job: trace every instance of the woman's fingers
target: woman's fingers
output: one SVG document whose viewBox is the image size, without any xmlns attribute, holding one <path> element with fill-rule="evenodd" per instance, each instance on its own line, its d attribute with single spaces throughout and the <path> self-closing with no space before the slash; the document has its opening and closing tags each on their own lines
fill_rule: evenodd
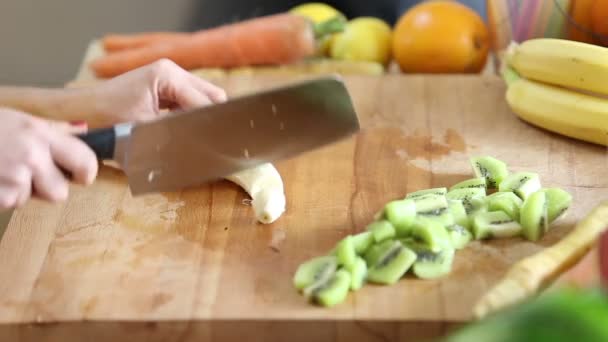
<svg viewBox="0 0 608 342">
<path fill-rule="evenodd" d="M 77 138 L 66 134 L 58 133 L 53 135 L 50 146 L 52 158 L 56 164 L 71 175 L 73 181 L 81 184 L 88 185 L 94 181 L 98 170 L 98 161 L 93 151 L 83 142 Z"/>
</svg>

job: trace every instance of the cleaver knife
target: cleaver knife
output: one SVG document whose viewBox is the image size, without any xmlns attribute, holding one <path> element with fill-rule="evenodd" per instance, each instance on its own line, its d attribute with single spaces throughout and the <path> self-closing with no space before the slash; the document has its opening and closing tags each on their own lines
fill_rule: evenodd
<svg viewBox="0 0 608 342">
<path fill-rule="evenodd" d="M 145 123 L 126 123 L 107 128 L 95 130 L 79 136 L 95 153 L 99 160 L 111 160 L 119 164 L 126 174 L 131 192 L 134 196 L 154 192 L 168 192 L 199 185 L 265 163 L 294 157 L 298 155 L 348 138 L 359 130 L 359 122 L 348 92 L 340 77 L 322 77 L 231 99 L 227 102 L 172 114 Z"/>
</svg>

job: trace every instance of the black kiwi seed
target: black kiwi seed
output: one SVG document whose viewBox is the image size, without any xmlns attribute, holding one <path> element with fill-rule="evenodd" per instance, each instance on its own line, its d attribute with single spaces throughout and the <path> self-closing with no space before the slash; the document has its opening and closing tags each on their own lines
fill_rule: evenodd
<svg viewBox="0 0 608 342">
<path fill-rule="evenodd" d="M 320 292 L 326 289 L 327 288 L 332 286 L 334 281 L 335 281 L 335 277 L 332 276 L 332 277 L 325 282 L 321 284 L 320 284 L 312 290 L 311 294 L 313 297 L 314 298 Z"/>
<path fill-rule="evenodd" d="M 417 255 L 419 261 L 427 261 L 434 262 L 440 257 L 440 253 L 434 253 L 430 251 L 420 251 Z"/>
<path fill-rule="evenodd" d="M 478 162 L 476 162 L 476 165 L 480 172 L 482 176 L 482 177 L 486 178 L 489 183 L 488 186 L 491 187 L 496 187 L 496 184 L 494 180 L 489 178 L 490 173 L 489 173 L 488 169 L 483 166 Z"/>
<path fill-rule="evenodd" d="M 498 220 L 496 221 L 492 221 L 488 223 L 491 224 L 496 224 L 494 225 L 509 223 L 514 221 L 512 220 Z"/>
<path fill-rule="evenodd" d="M 432 210 L 426 212 L 422 212 L 418 213 L 419 215 L 426 216 L 437 216 L 441 215 L 446 211 L 449 209 L 446 207 L 442 207 L 444 208 L 440 208 Z"/>
<path fill-rule="evenodd" d="M 379 267 L 383 267 L 387 265 L 396 257 L 401 253 L 402 247 L 400 246 L 396 246 L 398 247 L 395 247 L 387 253 L 383 259 L 379 261 L 376 267 L 381 268 Z"/>
</svg>

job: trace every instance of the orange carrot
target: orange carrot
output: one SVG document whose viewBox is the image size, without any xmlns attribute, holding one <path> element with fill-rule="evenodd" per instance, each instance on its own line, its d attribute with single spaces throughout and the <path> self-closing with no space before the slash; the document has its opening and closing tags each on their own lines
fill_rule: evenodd
<svg viewBox="0 0 608 342">
<path fill-rule="evenodd" d="M 182 39 L 190 37 L 191 33 L 181 32 L 144 32 L 146 33 L 123 34 L 108 34 L 102 38 L 102 44 L 105 51 L 109 53 L 132 48 L 137 48 L 162 42 L 174 41 L 176 39 Z"/>
<path fill-rule="evenodd" d="M 314 26 L 309 20 L 301 16 L 288 13 L 282 13 L 243 21 L 193 33 L 186 39 L 174 38 L 139 48 L 128 49 L 110 54 L 93 61 L 91 67 L 97 77 L 104 78 L 113 77 L 164 58 L 168 58 L 186 70 L 208 67 L 227 68 L 255 65 L 283 64 L 292 63 L 314 54 L 316 50 L 316 38 L 319 34 L 318 27 Z M 336 30 L 328 26 L 330 30 Z"/>
</svg>

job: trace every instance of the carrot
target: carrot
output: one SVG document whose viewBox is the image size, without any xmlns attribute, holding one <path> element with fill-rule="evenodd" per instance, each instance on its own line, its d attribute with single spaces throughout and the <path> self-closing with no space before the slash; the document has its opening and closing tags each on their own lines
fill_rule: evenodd
<svg viewBox="0 0 608 342">
<path fill-rule="evenodd" d="M 183 68 L 189 70 L 206 67 L 229 68 L 253 65 L 271 65 L 292 63 L 315 54 L 317 45 L 316 38 L 340 30 L 340 24 L 326 23 L 321 26 L 314 26 L 307 18 L 289 13 L 282 13 L 243 21 L 193 33 L 187 39 L 173 38 L 139 48 L 128 49 L 110 54 L 93 61 L 91 67 L 97 77 L 104 78 L 113 77 L 163 58 L 168 58 Z"/>
<path fill-rule="evenodd" d="M 111 34 L 105 35 L 102 39 L 102 44 L 105 51 L 109 53 L 133 48 L 137 48 L 163 42 L 173 41 L 176 39 L 182 39 L 190 37 L 191 33 L 181 32 L 144 32 L 146 33 L 124 34 Z"/>
</svg>

